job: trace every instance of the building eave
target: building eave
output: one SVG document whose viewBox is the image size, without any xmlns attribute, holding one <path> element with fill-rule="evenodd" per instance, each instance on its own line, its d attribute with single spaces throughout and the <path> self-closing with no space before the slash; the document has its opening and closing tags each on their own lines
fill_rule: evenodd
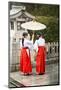
<svg viewBox="0 0 61 90">
<path fill-rule="evenodd" d="M 17 18 L 22 15 L 21 9 L 20 11 L 12 15 L 10 15 L 10 19 Z M 28 17 L 34 19 L 36 17 L 32 15 L 25 11 L 24 10 L 24 14 Z"/>
</svg>

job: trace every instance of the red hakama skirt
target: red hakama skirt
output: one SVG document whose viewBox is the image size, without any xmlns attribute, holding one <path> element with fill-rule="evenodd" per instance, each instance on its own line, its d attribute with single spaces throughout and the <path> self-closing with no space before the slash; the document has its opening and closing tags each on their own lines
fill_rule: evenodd
<svg viewBox="0 0 61 90">
<path fill-rule="evenodd" d="M 30 51 L 29 52 L 29 56 L 26 50 L 29 48 L 22 48 L 20 58 L 20 71 L 24 72 L 22 73 L 27 73 L 28 74 L 32 72 L 32 67 L 31 62 Z"/>
<path fill-rule="evenodd" d="M 45 56 L 46 58 L 45 51 L 45 47 L 43 46 L 39 46 L 38 48 L 38 52 L 36 58 L 36 72 L 39 74 L 44 74 L 45 72 Z"/>
</svg>

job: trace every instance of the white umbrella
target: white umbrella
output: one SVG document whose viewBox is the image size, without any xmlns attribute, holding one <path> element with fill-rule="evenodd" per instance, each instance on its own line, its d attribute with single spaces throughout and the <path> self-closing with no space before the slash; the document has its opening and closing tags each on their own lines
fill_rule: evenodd
<svg viewBox="0 0 61 90">
<path fill-rule="evenodd" d="M 21 24 L 21 27 L 25 29 L 32 30 L 33 32 L 33 37 L 34 35 L 34 31 L 39 30 L 44 30 L 46 27 L 47 26 L 43 24 L 35 21 L 31 21 Z"/>
<path fill-rule="evenodd" d="M 32 31 L 37 30 L 42 30 L 46 28 L 46 25 L 43 24 L 35 21 L 31 21 L 21 24 L 21 27 L 29 30 L 34 30 Z"/>
</svg>

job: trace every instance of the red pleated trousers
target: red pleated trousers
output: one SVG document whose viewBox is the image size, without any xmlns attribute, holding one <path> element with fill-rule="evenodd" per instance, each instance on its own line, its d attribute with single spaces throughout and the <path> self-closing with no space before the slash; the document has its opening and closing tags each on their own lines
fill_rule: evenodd
<svg viewBox="0 0 61 90">
<path fill-rule="evenodd" d="M 30 53 L 29 51 L 29 56 L 26 50 L 29 48 L 22 48 L 20 58 L 20 71 L 24 73 L 31 73 L 32 72 L 32 68 L 31 61 Z"/>
<path fill-rule="evenodd" d="M 45 47 L 43 46 L 39 46 L 38 48 L 38 52 L 36 58 L 36 71 L 38 74 L 42 74 L 45 73 L 45 57 L 46 59 Z"/>
</svg>

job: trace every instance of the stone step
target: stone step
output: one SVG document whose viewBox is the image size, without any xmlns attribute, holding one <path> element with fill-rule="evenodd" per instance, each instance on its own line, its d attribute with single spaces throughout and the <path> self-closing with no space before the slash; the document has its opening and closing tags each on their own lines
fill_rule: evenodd
<svg viewBox="0 0 61 90">
<path fill-rule="evenodd" d="M 12 78 L 10 78 L 9 83 L 9 88 L 12 88 L 15 87 L 13 88 L 18 87 L 26 87 L 24 85 L 18 82 Z"/>
</svg>

